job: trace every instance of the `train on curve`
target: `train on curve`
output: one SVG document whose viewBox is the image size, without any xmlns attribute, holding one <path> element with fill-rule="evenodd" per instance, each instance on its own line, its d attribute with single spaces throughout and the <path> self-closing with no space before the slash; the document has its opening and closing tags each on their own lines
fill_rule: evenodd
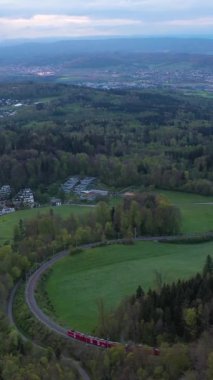
<svg viewBox="0 0 213 380">
<path fill-rule="evenodd" d="M 105 348 L 105 349 L 114 347 L 118 345 L 121 345 L 121 343 L 109 341 L 110 340 L 103 339 L 96 337 L 90 336 L 80 332 L 73 330 L 68 330 L 67 333 L 68 337 L 69 337 L 75 340 L 96 346 L 101 348 Z M 145 348 L 145 351 L 150 354 L 153 355 L 157 356 L 160 355 L 160 351 L 158 348 L 152 347 L 154 348 Z M 129 345 L 125 345 L 125 349 L 128 350 Z M 143 346 L 138 346 L 141 347 Z"/>
</svg>

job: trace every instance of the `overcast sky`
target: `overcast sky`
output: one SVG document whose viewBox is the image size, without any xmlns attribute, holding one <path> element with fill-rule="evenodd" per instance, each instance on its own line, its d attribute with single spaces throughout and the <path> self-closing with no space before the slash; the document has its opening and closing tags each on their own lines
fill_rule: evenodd
<svg viewBox="0 0 213 380">
<path fill-rule="evenodd" d="M 0 0 L 0 40 L 18 38 L 65 37 L 116 36 L 184 35 L 213 35 L 213 0 L 59 0 Z"/>
</svg>

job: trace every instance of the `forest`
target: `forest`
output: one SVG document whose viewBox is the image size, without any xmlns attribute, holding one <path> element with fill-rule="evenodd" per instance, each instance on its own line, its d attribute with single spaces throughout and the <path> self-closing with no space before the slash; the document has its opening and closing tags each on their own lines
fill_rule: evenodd
<svg viewBox="0 0 213 380">
<path fill-rule="evenodd" d="M 150 90 L 118 90 L 108 91 L 87 89 L 65 85 L 28 83 L 19 85 L 1 85 L 0 98 L 16 99 L 26 105 L 16 110 L 15 115 L 0 118 L 0 184 L 10 184 L 14 190 L 29 186 L 37 193 L 37 197 L 42 199 L 42 194 L 57 190 L 60 184 L 68 177 L 75 174 L 96 176 L 103 184 L 113 188 L 120 188 L 130 186 L 137 186 L 185 191 L 208 195 L 213 195 L 213 174 L 212 106 L 213 98 L 187 96 L 182 93 Z"/>
</svg>

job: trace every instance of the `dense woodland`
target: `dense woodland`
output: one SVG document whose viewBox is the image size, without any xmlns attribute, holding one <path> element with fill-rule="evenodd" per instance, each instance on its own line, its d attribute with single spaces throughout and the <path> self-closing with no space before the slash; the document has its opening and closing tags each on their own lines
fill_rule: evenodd
<svg viewBox="0 0 213 380">
<path fill-rule="evenodd" d="M 77 174 L 97 176 L 106 185 L 116 188 L 131 186 L 154 187 L 181 190 L 209 195 L 213 193 L 213 161 L 212 118 L 213 114 L 212 99 L 167 92 L 122 90 L 112 91 L 100 91 L 62 85 L 38 85 L 29 83 L 24 85 L 2 85 L 0 89 L 0 97 L 31 103 L 18 109 L 16 115 L 0 118 L 0 184 L 9 184 L 16 190 L 28 185 L 36 191 L 39 198 L 44 192 L 55 193 L 60 183 L 71 175 Z"/>
</svg>

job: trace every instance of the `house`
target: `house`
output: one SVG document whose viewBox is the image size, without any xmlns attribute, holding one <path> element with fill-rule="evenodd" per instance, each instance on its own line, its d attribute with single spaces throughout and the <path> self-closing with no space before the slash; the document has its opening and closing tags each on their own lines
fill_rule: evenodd
<svg viewBox="0 0 213 380">
<path fill-rule="evenodd" d="M 62 204 L 62 203 L 61 199 L 56 198 L 52 198 L 50 201 L 51 206 L 61 206 Z"/>
<path fill-rule="evenodd" d="M 105 190 L 92 189 L 90 190 L 86 190 L 81 192 L 80 197 L 81 200 L 94 201 L 98 199 L 102 199 L 108 197 L 109 193 L 109 192 Z"/>
<path fill-rule="evenodd" d="M 18 206 L 23 206 L 33 208 L 35 204 L 34 197 L 32 190 L 30 188 L 26 188 L 24 189 L 19 191 L 15 198 L 14 199 L 14 204 Z"/>
<path fill-rule="evenodd" d="M 23 104 L 21 103 L 17 103 L 13 105 L 15 106 L 14 107 L 18 108 L 23 106 Z"/>
<path fill-rule="evenodd" d="M 5 200 L 9 198 L 11 194 L 11 189 L 10 185 L 3 185 L 0 189 L 0 198 L 1 200 Z"/>
<path fill-rule="evenodd" d="M 95 177 L 85 177 L 82 179 L 81 179 L 77 176 L 73 177 L 70 177 L 61 187 L 62 190 L 66 193 L 74 192 L 75 194 L 80 195 L 82 191 L 87 190 L 96 179 Z"/>
<path fill-rule="evenodd" d="M 15 212 L 15 208 L 12 208 L 7 207 L 3 208 L 0 212 L 0 216 L 1 216 L 11 213 Z"/>
<path fill-rule="evenodd" d="M 131 198 L 135 197 L 135 193 L 133 192 L 125 192 L 123 195 L 124 197 Z"/>
<path fill-rule="evenodd" d="M 71 193 L 69 192 L 73 191 L 74 187 L 80 182 L 79 177 L 70 177 L 61 187 L 62 190 L 66 193 Z"/>
<path fill-rule="evenodd" d="M 80 182 L 74 189 L 74 193 L 80 196 L 83 191 L 85 191 L 95 182 L 96 178 L 94 177 L 86 177 L 84 178 L 83 178 Z"/>
</svg>

